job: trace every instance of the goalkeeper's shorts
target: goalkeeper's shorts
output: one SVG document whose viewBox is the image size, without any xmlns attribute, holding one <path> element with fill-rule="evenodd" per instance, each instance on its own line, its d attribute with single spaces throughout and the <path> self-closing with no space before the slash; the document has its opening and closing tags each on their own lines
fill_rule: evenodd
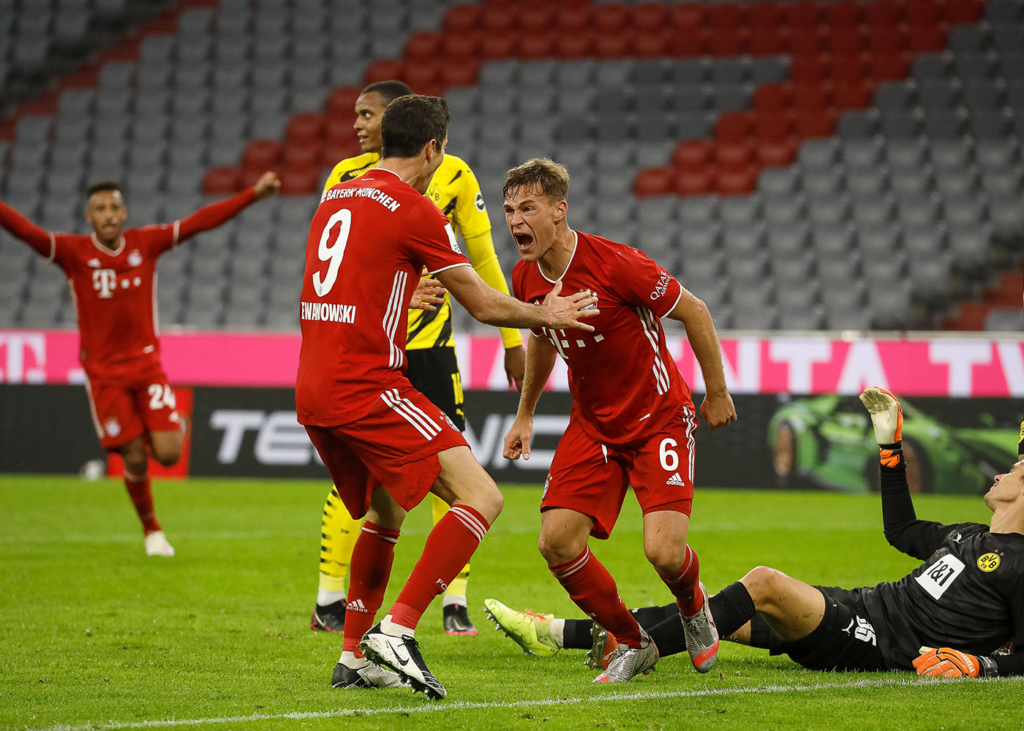
<svg viewBox="0 0 1024 731">
<path fill-rule="evenodd" d="M 771 636 L 770 651 L 773 655 L 786 654 L 797 663 L 809 669 L 825 671 L 883 671 L 888 669 L 878 644 L 881 640 L 872 624 L 862 597 L 863 589 L 846 590 L 836 587 L 817 587 L 825 598 L 825 614 L 819 626 L 809 635 L 794 642 L 782 642 L 775 636 Z"/>
</svg>

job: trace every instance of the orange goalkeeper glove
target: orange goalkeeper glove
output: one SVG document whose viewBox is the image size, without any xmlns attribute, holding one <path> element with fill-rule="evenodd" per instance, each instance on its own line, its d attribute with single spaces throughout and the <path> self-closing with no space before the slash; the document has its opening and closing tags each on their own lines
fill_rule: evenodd
<svg viewBox="0 0 1024 731">
<path fill-rule="evenodd" d="M 949 648 L 928 648 L 922 647 L 920 651 L 921 655 L 912 662 L 918 674 L 925 677 L 946 677 L 951 678 L 989 676 L 998 674 L 995 663 L 991 658 L 971 655 Z"/>
</svg>

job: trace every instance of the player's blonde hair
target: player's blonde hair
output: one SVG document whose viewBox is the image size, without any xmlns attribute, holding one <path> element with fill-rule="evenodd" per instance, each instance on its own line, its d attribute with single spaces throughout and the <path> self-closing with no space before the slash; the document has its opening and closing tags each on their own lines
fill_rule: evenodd
<svg viewBox="0 0 1024 731">
<path fill-rule="evenodd" d="M 508 171 L 503 188 L 503 198 L 508 199 L 510 193 L 517 191 L 531 191 L 536 188 L 552 202 L 556 203 L 567 199 L 570 176 L 565 166 L 555 162 L 549 158 L 534 158 Z"/>
</svg>

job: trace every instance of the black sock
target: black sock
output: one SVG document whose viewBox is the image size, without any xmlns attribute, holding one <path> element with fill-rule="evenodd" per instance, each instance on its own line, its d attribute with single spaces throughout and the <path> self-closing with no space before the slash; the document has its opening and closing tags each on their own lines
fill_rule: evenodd
<svg viewBox="0 0 1024 731">
<path fill-rule="evenodd" d="M 670 604 L 658 607 L 644 607 L 632 609 L 631 613 L 643 629 L 649 633 L 651 629 L 668 619 L 674 618 L 678 618 L 679 612 L 678 606 L 674 602 Z"/>
<path fill-rule="evenodd" d="M 564 623 L 563 636 L 563 648 L 567 650 L 574 649 L 584 649 L 589 650 L 592 646 L 592 620 L 580 620 L 566 619 Z"/>
<path fill-rule="evenodd" d="M 656 645 L 660 656 L 665 657 L 686 651 L 686 643 L 683 625 L 677 607 L 674 615 L 664 620 L 653 628 L 646 630 Z"/>
<path fill-rule="evenodd" d="M 710 608 L 720 637 L 724 638 L 730 636 L 755 616 L 754 602 L 746 588 L 741 582 L 736 582 L 727 587 L 710 599 Z"/>
<path fill-rule="evenodd" d="M 750 620 L 751 624 L 750 646 L 762 649 L 769 649 L 772 645 L 771 640 L 772 632 L 766 621 L 760 615 L 756 615 Z"/>
</svg>

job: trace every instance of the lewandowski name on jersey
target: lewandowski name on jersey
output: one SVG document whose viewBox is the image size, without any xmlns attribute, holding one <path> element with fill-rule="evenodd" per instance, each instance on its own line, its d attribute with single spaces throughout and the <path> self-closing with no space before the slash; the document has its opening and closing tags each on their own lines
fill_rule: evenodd
<svg viewBox="0 0 1024 731">
<path fill-rule="evenodd" d="M 357 179 L 338 184 L 326 192 L 312 222 L 308 239 L 300 307 L 302 340 L 296 386 L 297 415 L 301 424 L 316 426 L 336 426 L 354 422 L 368 414 L 385 390 L 407 383 L 405 353 L 409 303 L 423 268 L 435 272 L 470 263 L 458 248 L 449 220 L 436 206 L 389 170 L 373 169 Z"/>
</svg>

